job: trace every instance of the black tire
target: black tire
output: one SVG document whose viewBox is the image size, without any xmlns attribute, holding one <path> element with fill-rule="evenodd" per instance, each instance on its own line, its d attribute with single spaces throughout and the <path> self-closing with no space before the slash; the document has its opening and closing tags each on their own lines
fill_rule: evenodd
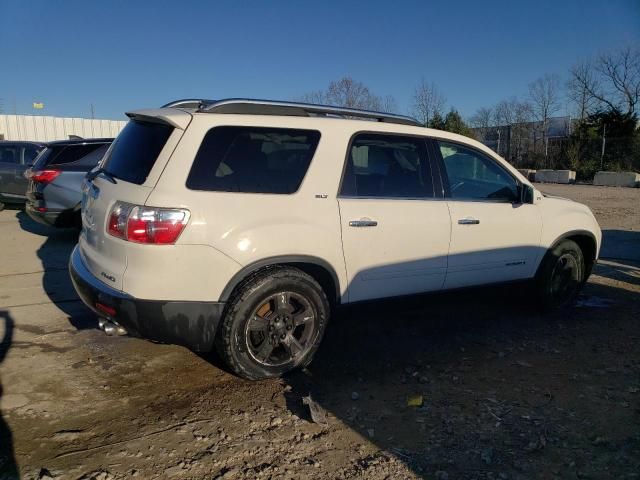
<svg viewBox="0 0 640 480">
<path fill-rule="evenodd" d="M 563 240 L 547 252 L 536 275 L 536 283 L 537 297 L 543 310 L 551 310 L 569 306 L 574 303 L 586 279 L 586 273 L 584 257 L 581 248 L 573 240 Z"/>
<path fill-rule="evenodd" d="M 311 276 L 294 267 L 270 267 L 252 276 L 235 290 L 227 305 L 216 336 L 215 343 L 217 352 L 232 371 L 243 378 L 254 380 L 278 377 L 294 369 L 307 366 L 311 361 L 321 342 L 330 314 L 330 304 L 321 286 Z"/>
</svg>

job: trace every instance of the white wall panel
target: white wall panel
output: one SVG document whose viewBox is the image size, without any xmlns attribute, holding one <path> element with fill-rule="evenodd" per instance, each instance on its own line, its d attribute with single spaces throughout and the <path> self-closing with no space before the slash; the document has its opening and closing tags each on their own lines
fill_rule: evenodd
<svg viewBox="0 0 640 480">
<path fill-rule="evenodd" d="M 68 139 L 70 135 L 76 135 L 85 138 L 114 137 L 125 127 L 126 121 L 118 121 L 98 119 L 90 119 L 28 115 L 0 115 L 0 137 L 9 140 L 51 141 Z"/>
</svg>

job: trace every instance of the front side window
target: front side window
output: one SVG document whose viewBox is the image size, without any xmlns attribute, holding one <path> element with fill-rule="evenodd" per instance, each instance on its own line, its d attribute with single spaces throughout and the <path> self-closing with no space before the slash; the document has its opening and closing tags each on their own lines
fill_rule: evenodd
<svg viewBox="0 0 640 480">
<path fill-rule="evenodd" d="M 310 164 L 321 136 L 318 131 L 274 128 L 225 126 L 211 129 L 206 134 L 195 158 L 187 180 L 187 187 L 194 190 L 255 193 L 292 194 L 298 190 Z"/>
<path fill-rule="evenodd" d="M 451 197 L 455 199 L 505 201 L 514 201 L 518 199 L 518 185 L 515 179 L 503 168 L 487 156 L 477 151 L 458 144 L 437 140 L 439 149 L 443 159 Z"/>
<path fill-rule="evenodd" d="M 344 196 L 400 198 L 430 198 L 434 196 L 434 191 L 431 171 L 427 156 L 425 142 L 421 138 L 382 134 L 368 133 L 363 133 L 355 136 L 351 144 L 340 192 Z"/>
<path fill-rule="evenodd" d="M 20 163 L 20 147 L 12 145 L 8 145 L 4 146 L 0 146 L 0 163 L 12 164 L 16 164 Z"/>
</svg>

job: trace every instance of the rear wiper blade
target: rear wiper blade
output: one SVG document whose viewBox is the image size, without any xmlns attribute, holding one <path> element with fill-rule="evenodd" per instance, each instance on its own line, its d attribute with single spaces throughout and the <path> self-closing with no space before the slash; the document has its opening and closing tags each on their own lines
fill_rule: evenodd
<svg viewBox="0 0 640 480">
<path fill-rule="evenodd" d="M 99 168 L 99 169 L 92 171 L 88 172 L 85 178 L 89 181 L 93 181 L 97 176 L 101 174 L 109 181 L 114 184 L 117 184 L 117 181 L 114 176 L 107 171 L 103 168 Z"/>
</svg>

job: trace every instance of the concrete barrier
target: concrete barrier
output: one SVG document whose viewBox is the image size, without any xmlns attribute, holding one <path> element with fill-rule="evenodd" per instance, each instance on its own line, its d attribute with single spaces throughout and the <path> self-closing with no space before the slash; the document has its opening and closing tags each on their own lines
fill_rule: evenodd
<svg viewBox="0 0 640 480">
<path fill-rule="evenodd" d="M 536 171 L 535 177 L 535 181 L 541 183 L 557 183 L 558 176 L 556 170 L 542 169 Z"/>
<path fill-rule="evenodd" d="M 576 172 L 575 171 L 567 170 L 558 170 L 557 173 L 557 183 L 566 184 L 575 183 L 576 176 Z"/>
<path fill-rule="evenodd" d="M 575 183 L 576 175 L 576 171 L 566 170 L 557 170 L 544 169 L 535 171 L 535 181 L 539 183 L 559 183 L 564 184 Z"/>
<path fill-rule="evenodd" d="M 530 181 L 535 181 L 535 178 L 536 170 L 528 169 L 518 169 L 519 172 L 526 178 Z"/>
<path fill-rule="evenodd" d="M 595 174 L 593 185 L 604 186 L 632 187 L 640 187 L 640 174 L 635 172 L 616 172 L 600 171 Z"/>
</svg>

